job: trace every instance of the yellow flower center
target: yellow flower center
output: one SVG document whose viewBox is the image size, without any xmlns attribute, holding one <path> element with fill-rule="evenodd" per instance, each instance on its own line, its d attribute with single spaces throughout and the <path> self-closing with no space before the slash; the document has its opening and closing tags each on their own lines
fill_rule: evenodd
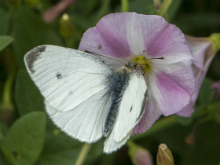
<svg viewBox="0 0 220 165">
<path fill-rule="evenodd" d="M 144 57 L 140 55 L 138 56 L 137 56 L 131 60 L 133 61 L 131 62 L 134 62 L 136 67 L 142 67 L 142 69 L 144 72 L 144 76 L 150 72 L 152 67 L 150 60 L 149 60 Z"/>
</svg>

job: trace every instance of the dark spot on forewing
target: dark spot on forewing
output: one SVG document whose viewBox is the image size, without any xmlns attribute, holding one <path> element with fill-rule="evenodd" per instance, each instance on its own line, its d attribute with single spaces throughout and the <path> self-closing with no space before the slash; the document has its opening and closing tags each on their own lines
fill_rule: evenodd
<svg viewBox="0 0 220 165">
<path fill-rule="evenodd" d="M 141 118 L 144 113 L 145 112 L 147 99 L 146 100 L 147 96 L 147 91 L 146 89 L 142 103 L 142 105 L 140 113 L 137 119 L 136 118 L 136 122 Z"/>
<path fill-rule="evenodd" d="M 33 65 L 36 60 L 40 59 L 40 54 L 45 51 L 46 47 L 47 46 L 39 46 L 35 48 L 28 52 L 25 56 L 25 61 L 29 70 L 33 73 L 35 72 L 33 68 Z"/>
<path fill-rule="evenodd" d="M 133 106 L 131 106 L 130 111 L 131 112 L 133 108 Z"/>
<path fill-rule="evenodd" d="M 62 77 L 63 76 L 59 73 L 56 73 L 56 75 L 57 79 L 61 79 Z"/>
</svg>

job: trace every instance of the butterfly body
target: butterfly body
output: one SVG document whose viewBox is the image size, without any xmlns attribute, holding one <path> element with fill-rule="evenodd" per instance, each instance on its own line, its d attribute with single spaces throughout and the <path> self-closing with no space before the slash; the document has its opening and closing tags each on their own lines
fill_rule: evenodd
<svg viewBox="0 0 220 165">
<path fill-rule="evenodd" d="M 62 130 L 70 136 L 83 142 L 93 143 L 103 137 L 107 137 L 104 146 L 104 152 L 110 153 L 121 147 L 129 138 L 133 128 L 140 120 L 145 110 L 147 97 L 146 95 L 147 87 L 142 74 L 138 71 L 127 68 L 117 71 L 100 58 L 91 54 L 77 50 L 49 45 L 42 45 L 33 49 L 26 54 L 24 60 L 28 71 L 32 79 L 44 97 L 45 107 L 48 114 L 54 123 Z"/>
<path fill-rule="evenodd" d="M 110 77 L 111 81 L 110 86 L 110 91 L 112 91 L 112 101 L 110 109 L 107 117 L 105 123 L 104 132 L 104 136 L 107 137 L 109 132 L 110 132 L 112 128 L 117 115 L 119 105 L 120 105 L 122 97 L 129 80 L 129 74 L 127 70 L 125 69 L 124 68 L 122 72 L 115 72 L 111 78 Z"/>
</svg>

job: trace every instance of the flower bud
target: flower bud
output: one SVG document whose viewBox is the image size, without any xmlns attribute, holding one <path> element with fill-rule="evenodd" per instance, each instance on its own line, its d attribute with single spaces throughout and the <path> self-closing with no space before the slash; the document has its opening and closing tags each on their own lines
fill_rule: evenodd
<svg viewBox="0 0 220 165">
<path fill-rule="evenodd" d="M 71 38 L 73 36 L 74 28 L 74 27 L 70 18 L 68 14 L 63 14 L 59 22 L 60 29 L 59 30 L 61 35 L 65 38 Z"/>
<path fill-rule="evenodd" d="M 160 0 L 154 0 L 154 5 L 157 10 L 160 8 L 161 4 Z"/>
<path fill-rule="evenodd" d="M 147 150 L 142 147 L 135 144 L 130 140 L 127 144 L 129 148 L 129 156 L 130 156 L 132 161 L 134 165 L 153 165 L 153 163 L 151 155 Z"/>
<path fill-rule="evenodd" d="M 193 134 L 189 134 L 185 139 L 185 143 L 188 145 L 193 145 L 195 142 L 195 138 Z"/>
<path fill-rule="evenodd" d="M 220 51 L 220 33 L 213 33 L 213 35 L 212 33 L 208 39 L 212 42 L 212 43 L 214 51 L 217 52 L 219 49 Z"/>
<path fill-rule="evenodd" d="M 160 144 L 158 148 L 157 159 L 157 165 L 174 165 L 174 161 L 173 156 L 171 152 L 166 145 L 167 144 Z"/>
</svg>

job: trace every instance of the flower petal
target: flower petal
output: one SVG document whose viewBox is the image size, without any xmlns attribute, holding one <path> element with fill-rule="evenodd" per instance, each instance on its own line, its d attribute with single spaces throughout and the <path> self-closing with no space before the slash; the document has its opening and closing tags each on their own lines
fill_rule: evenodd
<svg viewBox="0 0 220 165">
<path fill-rule="evenodd" d="M 132 136 L 138 133 L 142 133 L 147 131 L 155 122 L 162 114 L 162 113 L 159 109 L 155 109 L 151 104 L 149 101 L 148 101 L 145 112 L 142 118 L 139 123 L 135 126 L 131 135 Z"/>
<path fill-rule="evenodd" d="M 156 37 L 155 41 L 151 43 L 151 44 L 147 49 L 147 55 L 154 58 L 159 57 L 168 57 L 166 56 L 179 57 L 192 58 L 192 54 L 190 49 L 189 49 L 188 45 L 185 44 L 185 37 L 183 33 L 181 32 L 179 28 L 178 28 L 174 25 L 168 24 L 164 30 Z"/>
<path fill-rule="evenodd" d="M 208 40 L 203 38 L 197 38 L 185 35 L 187 45 L 189 46 L 193 53 L 193 63 L 198 69 L 203 70 L 205 57 L 206 52 L 208 48 L 211 44 L 212 43 Z"/>
<path fill-rule="evenodd" d="M 156 74 L 155 78 L 154 76 L 149 77 L 148 85 L 149 93 L 148 91 L 149 100 L 154 106 L 157 109 L 161 110 L 164 115 L 167 116 L 175 113 L 179 111 L 185 107 L 189 102 L 191 98 L 191 95 L 183 89 L 180 85 L 170 78 L 167 74 L 160 71 Z"/>
<path fill-rule="evenodd" d="M 193 71 L 191 66 L 192 64 L 191 57 L 189 56 L 185 56 L 184 54 L 180 54 L 180 56 L 169 56 L 167 57 L 163 60 L 159 60 L 157 59 L 151 60 L 154 67 L 153 70 L 156 72 L 160 71 L 164 73 L 171 79 L 174 81 L 181 87 L 189 94 L 191 95 L 194 93 L 195 89 L 195 80 Z"/>
<path fill-rule="evenodd" d="M 193 105 L 191 101 L 187 106 L 177 113 L 177 115 L 184 117 L 187 117 L 191 116 L 191 115 L 194 111 Z"/>
<path fill-rule="evenodd" d="M 134 13 L 118 13 L 114 14 L 110 14 L 104 17 L 98 22 L 96 27 L 95 28 L 91 28 L 85 32 L 81 41 L 79 48 L 81 50 L 85 49 L 95 53 L 102 54 L 106 54 L 110 56 L 123 58 L 124 57 L 128 57 L 132 54 L 131 53 L 130 47 L 126 37 L 127 37 L 127 31 L 126 27 L 130 22 L 131 18 Z"/>
</svg>

